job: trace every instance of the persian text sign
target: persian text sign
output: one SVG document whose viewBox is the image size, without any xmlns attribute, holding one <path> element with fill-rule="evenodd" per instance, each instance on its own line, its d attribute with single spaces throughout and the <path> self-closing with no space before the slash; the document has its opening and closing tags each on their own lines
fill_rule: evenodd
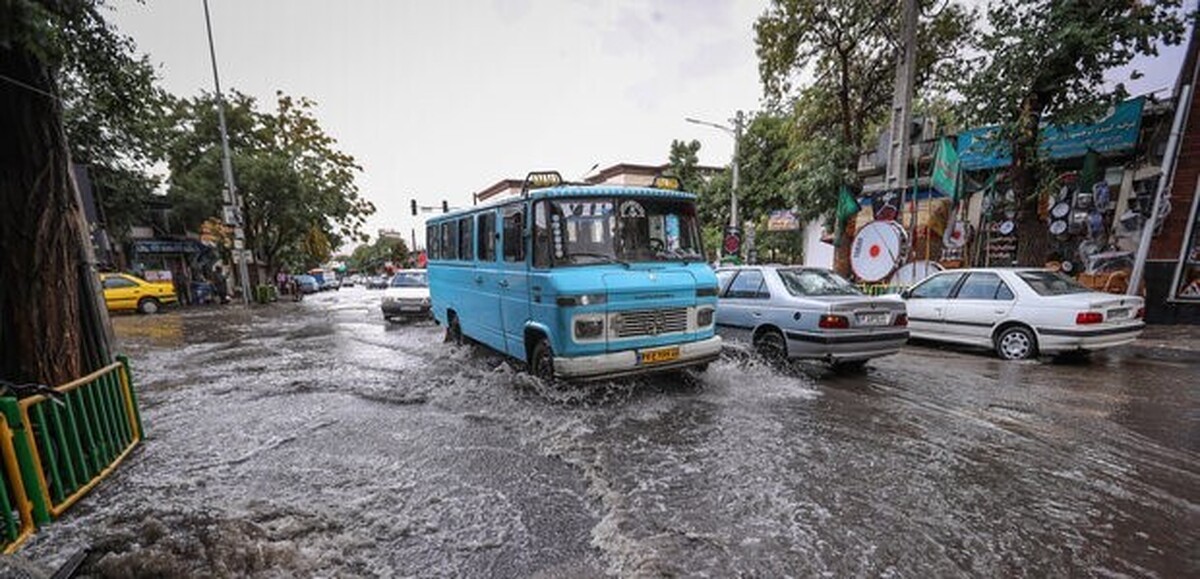
<svg viewBox="0 0 1200 579">
<path fill-rule="evenodd" d="M 1136 147 L 1145 98 L 1137 98 L 1117 104 L 1110 114 L 1093 124 L 1075 124 L 1060 126 L 1049 125 L 1042 129 L 1041 141 L 1041 153 L 1051 159 L 1083 157 L 1089 149 L 1101 153 L 1129 150 Z M 1007 142 L 997 142 L 998 128 L 993 126 L 961 132 L 958 136 L 958 150 L 960 166 L 963 170 L 973 170 L 1003 167 L 1011 164 L 1011 148 Z"/>
<path fill-rule="evenodd" d="M 800 227 L 799 221 L 794 213 L 789 210 L 777 210 L 769 213 L 767 227 L 767 231 L 797 231 Z"/>
</svg>

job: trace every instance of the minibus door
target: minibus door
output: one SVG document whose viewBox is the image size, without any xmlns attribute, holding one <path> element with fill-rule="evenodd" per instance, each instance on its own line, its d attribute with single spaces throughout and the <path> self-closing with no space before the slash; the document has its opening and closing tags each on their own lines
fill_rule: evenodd
<svg viewBox="0 0 1200 579">
<path fill-rule="evenodd" d="M 473 278 L 478 305 L 471 314 L 477 318 L 472 321 L 480 327 L 479 338 L 487 346 L 502 352 L 506 350 L 501 311 L 502 305 L 502 288 L 500 283 L 504 275 L 499 248 L 500 242 L 496 211 L 484 211 L 478 215 L 477 232 L 478 245 L 476 262 Z"/>
<path fill-rule="evenodd" d="M 525 322 L 529 319 L 530 305 L 529 300 L 526 231 L 527 226 L 526 213 L 524 203 L 503 208 L 502 231 L 501 237 L 502 253 L 497 283 L 500 297 L 500 320 L 503 330 L 505 350 L 509 355 L 522 359 L 526 358 L 524 339 Z"/>
</svg>

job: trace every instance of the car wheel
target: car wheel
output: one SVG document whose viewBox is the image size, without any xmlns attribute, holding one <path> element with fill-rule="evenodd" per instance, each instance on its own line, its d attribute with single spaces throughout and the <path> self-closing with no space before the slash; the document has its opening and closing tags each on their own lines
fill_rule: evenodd
<svg viewBox="0 0 1200 579">
<path fill-rule="evenodd" d="M 160 309 L 160 304 L 156 298 L 144 298 L 138 302 L 138 312 L 145 314 L 156 314 Z"/>
<path fill-rule="evenodd" d="M 553 352 L 549 341 L 545 338 L 540 338 L 535 345 L 531 353 L 529 363 L 529 370 L 531 374 L 549 385 L 555 381 L 555 376 L 553 362 Z"/>
<path fill-rule="evenodd" d="M 999 357 L 1008 360 L 1021 360 L 1030 358 L 1036 355 L 1037 349 L 1036 339 L 1034 335 L 1029 329 L 1019 326 L 1012 326 L 1002 331 L 996 338 L 995 349 Z"/>
<path fill-rule="evenodd" d="M 781 362 L 787 359 L 787 345 L 783 334 L 774 329 L 761 332 L 754 340 L 754 347 L 756 352 L 767 360 L 773 363 Z"/>
<path fill-rule="evenodd" d="M 454 344 L 455 345 L 462 345 L 463 341 L 463 336 L 457 315 L 453 314 L 450 314 L 446 330 L 445 338 L 445 342 Z"/>
</svg>

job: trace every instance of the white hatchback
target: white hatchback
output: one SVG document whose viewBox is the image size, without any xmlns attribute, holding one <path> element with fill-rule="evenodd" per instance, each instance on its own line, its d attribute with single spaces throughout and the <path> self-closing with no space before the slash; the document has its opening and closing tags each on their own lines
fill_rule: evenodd
<svg viewBox="0 0 1200 579">
<path fill-rule="evenodd" d="M 992 348 L 1003 359 L 1023 359 L 1035 356 L 1097 350 L 1130 343 L 1143 332 L 1144 300 L 1140 297 L 1096 292 L 1057 272 L 1028 268 L 949 269 L 932 275 L 901 294 L 906 301 L 910 336 L 916 338 Z"/>
</svg>

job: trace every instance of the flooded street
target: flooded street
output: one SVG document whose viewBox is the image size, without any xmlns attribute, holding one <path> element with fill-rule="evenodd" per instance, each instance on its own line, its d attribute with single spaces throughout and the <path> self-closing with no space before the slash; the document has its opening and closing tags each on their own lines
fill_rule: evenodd
<svg viewBox="0 0 1200 579">
<path fill-rule="evenodd" d="M 349 288 L 267 308 L 213 308 L 114 318 L 118 339 L 132 359 L 148 439 L 127 463 L 61 520 L 41 530 L 20 553 L 51 567 L 79 548 L 90 547 L 89 570 L 99 575 L 422 576 L 569 577 L 606 576 L 1196 576 L 1200 569 L 1200 368 L 1194 361 L 1148 359 L 1122 349 L 1079 363 L 1003 362 L 985 353 L 910 346 L 900 355 L 874 361 L 863 375 L 835 375 L 816 365 L 776 370 L 747 355 L 728 354 L 705 373 L 550 390 L 482 347 L 449 348 L 435 324 L 386 324 L 379 311 L 380 292 Z"/>
</svg>

